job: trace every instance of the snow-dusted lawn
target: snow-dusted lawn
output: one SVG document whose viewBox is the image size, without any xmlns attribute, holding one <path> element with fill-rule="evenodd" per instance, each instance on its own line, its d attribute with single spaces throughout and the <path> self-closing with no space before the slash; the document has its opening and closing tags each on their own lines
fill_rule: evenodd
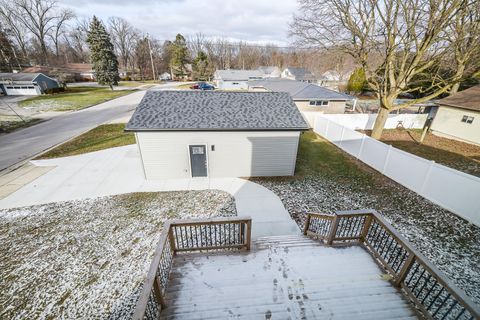
<svg viewBox="0 0 480 320">
<path fill-rule="evenodd" d="M 306 212 L 332 213 L 338 210 L 375 209 L 385 216 L 387 220 L 421 252 L 471 297 L 475 302 L 480 303 L 480 229 L 455 215 L 426 200 L 407 189 L 391 181 L 377 182 L 375 187 L 343 179 L 339 181 L 327 176 L 309 176 L 304 178 L 294 179 L 254 179 L 253 181 L 262 185 L 275 192 L 279 196 L 292 217 L 296 220 L 299 225 L 303 226 Z"/>
<path fill-rule="evenodd" d="M 164 221 L 170 219 L 236 215 L 234 199 L 224 191 L 201 191 L 150 193 L 138 193 L 84 200 L 55 203 L 0 211 L 0 319 L 118 319 L 127 318 L 135 303 L 148 268 Z"/>
</svg>

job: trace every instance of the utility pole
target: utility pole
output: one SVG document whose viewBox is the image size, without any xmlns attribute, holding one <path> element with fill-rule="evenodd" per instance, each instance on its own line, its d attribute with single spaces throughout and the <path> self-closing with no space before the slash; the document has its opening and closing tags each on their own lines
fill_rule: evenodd
<svg viewBox="0 0 480 320">
<path fill-rule="evenodd" d="M 149 50 L 151 62 L 152 68 L 152 72 L 154 82 L 156 80 L 155 73 L 155 69 L 154 64 L 152 51 L 149 37 L 149 35 L 147 32 L 147 39 Z"/>
</svg>

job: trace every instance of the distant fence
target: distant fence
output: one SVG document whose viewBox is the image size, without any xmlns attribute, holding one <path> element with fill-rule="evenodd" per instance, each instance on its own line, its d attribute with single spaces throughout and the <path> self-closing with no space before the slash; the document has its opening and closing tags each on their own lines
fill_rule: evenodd
<svg viewBox="0 0 480 320">
<path fill-rule="evenodd" d="M 480 178 L 450 168 L 400 150 L 365 135 L 329 119 L 326 115 L 316 115 L 314 125 L 314 131 L 346 152 L 362 161 L 386 176 L 435 203 L 480 227 Z"/>
<path fill-rule="evenodd" d="M 340 123 L 347 128 L 357 130 L 372 130 L 376 118 L 376 114 L 321 114 L 322 117 L 337 123 Z M 393 129 L 401 126 L 408 129 L 422 129 L 428 116 L 427 114 L 390 114 L 385 125 L 385 129 Z M 316 116 L 320 114 L 317 112 L 310 112 L 306 111 L 302 113 L 309 124 L 313 128 Z"/>
</svg>

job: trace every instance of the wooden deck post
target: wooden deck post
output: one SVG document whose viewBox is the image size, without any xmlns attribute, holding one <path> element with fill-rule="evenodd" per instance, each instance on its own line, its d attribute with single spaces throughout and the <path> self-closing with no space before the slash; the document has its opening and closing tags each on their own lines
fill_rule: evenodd
<svg viewBox="0 0 480 320">
<path fill-rule="evenodd" d="M 339 215 L 335 214 L 330 228 L 330 232 L 327 239 L 327 245 L 332 245 L 334 239 L 336 234 L 339 223 L 340 217 Z"/>
<path fill-rule="evenodd" d="M 363 242 L 365 241 L 367 235 L 373 219 L 373 215 L 371 214 L 370 214 L 366 216 L 363 228 L 362 229 L 360 236 L 360 241 Z"/>
<path fill-rule="evenodd" d="M 304 227 L 303 234 L 306 235 L 307 235 L 307 234 L 309 227 L 311 219 L 311 216 L 308 212 L 306 220 Z"/>
<path fill-rule="evenodd" d="M 246 244 L 246 250 L 248 250 L 249 251 L 251 247 L 251 229 L 252 225 L 251 220 L 247 220 L 246 225 L 247 223 L 247 227 Z"/>
<path fill-rule="evenodd" d="M 169 226 L 168 225 L 169 229 L 168 232 L 168 236 L 170 244 L 170 248 L 173 255 L 177 254 L 176 253 L 175 239 L 173 233 L 173 227 Z"/>
<path fill-rule="evenodd" d="M 162 309 L 166 308 L 166 304 L 164 298 L 163 299 L 162 287 L 160 283 L 159 279 L 156 275 L 153 286 L 156 299 L 158 304 L 160 304 Z"/>
<path fill-rule="evenodd" d="M 405 262 L 403 266 L 396 277 L 394 278 L 393 285 L 397 287 L 400 287 L 402 283 L 405 279 L 407 276 L 409 271 L 413 265 L 413 264 L 415 260 L 415 255 L 413 252 L 409 252 L 409 255 Z"/>
</svg>

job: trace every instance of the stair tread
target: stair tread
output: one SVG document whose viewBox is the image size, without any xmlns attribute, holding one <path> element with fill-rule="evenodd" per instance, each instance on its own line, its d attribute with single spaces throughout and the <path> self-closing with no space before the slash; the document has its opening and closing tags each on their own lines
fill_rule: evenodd
<svg viewBox="0 0 480 320">
<path fill-rule="evenodd" d="M 386 318 L 415 319 L 415 314 L 400 292 L 387 281 L 381 278 L 383 272 L 368 253 L 362 248 L 357 246 L 337 248 L 328 247 L 319 242 L 302 235 L 258 237 L 253 243 L 251 251 L 216 253 L 183 254 L 175 256 L 165 298 L 168 307 L 161 312 L 161 319 L 223 319 L 233 317 L 241 319 L 264 319 L 270 312 L 273 319 L 315 318 L 355 319 L 382 319 Z"/>
</svg>

